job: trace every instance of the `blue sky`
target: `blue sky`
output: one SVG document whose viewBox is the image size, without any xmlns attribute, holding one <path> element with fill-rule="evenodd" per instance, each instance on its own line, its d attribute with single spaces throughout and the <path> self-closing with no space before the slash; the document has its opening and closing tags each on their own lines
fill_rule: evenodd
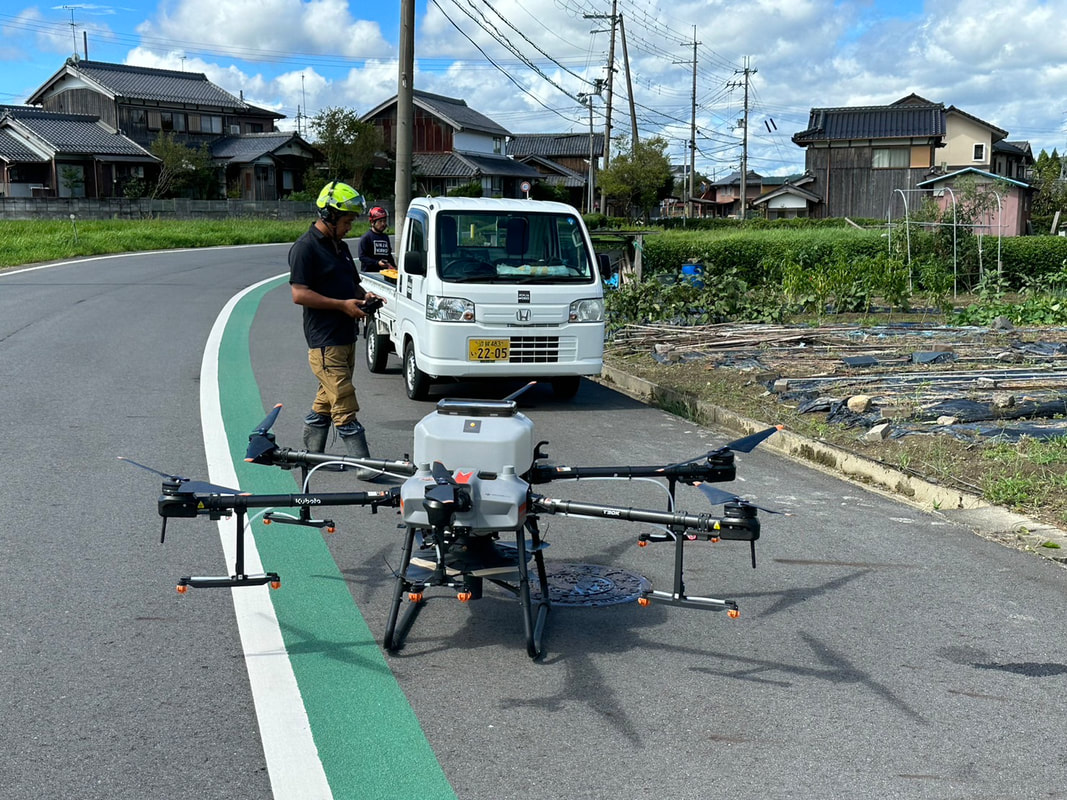
<svg viewBox="0 0 1067 800">
<path fill-rule="evenodd" d="M 1061 44 L 1067 0 L 874 0 L 866 3 L 817 0 L 617 0 L 625 31 L 639 137 L 663 136 L 674 162 L 688 161 L 693 89 L 694 34 L 696 40 L 697 170 L 719 178 L 740 167 L 745 64 L 749 72 L 749 167 L 764 175 L 786 174 L 803 169 L 803 151 L 791 143 L 790 135 L 805 128 L 811 107 L 885 104 L 911 93 L 956 107 L 1008 131 L 1010 141 L 1027 140 L 1035 150 L 1067 150 L 1067 54 Z M 34 5 L 8 0 L 0 13 L 0 103 L 23 103 L 87 38 L 89 59 L 200 72 L 232 93 L 286 115 L 280 126 L 295 129 L 298 113 L 312 115 L 326 107 L 343 106 L 362 113 L 395 94 L 399 2 L 347 2 L 343 0 L 152 0 Z M 589 130 L 589 110 L 576 99 L 607 75 L 609 0 L 416 0 L 416 88 L 460 98 L 515 133 Z M 631 126 L 621 41 L 617 40 L 613 134 L 629 135 Z M 603 131 L 604 101 L 594 99 L 594 126 Z"/>
</svg>

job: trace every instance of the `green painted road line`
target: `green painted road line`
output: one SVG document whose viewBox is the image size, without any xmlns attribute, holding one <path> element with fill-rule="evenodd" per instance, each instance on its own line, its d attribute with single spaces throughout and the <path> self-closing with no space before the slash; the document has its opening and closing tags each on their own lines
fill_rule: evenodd
<svg viewBox="0 0 1067 800">
<path fill-rule="evenodd" d="M 336 798 L 417 797 L 432 800 L 448 800 L 456 797 L 411 708 L 355 602 L 318 529 L 254 524 L 252 529 L 264 569 L 281 573 L 282 585 L 271 597 L 327 779 Z M 283 282 L 281 278 L 250 293 L 238 303 L 223 338 L 219 356 L 221 406 L 233 460 L 242 490 L 260 493 L 291 493 L 298 491 L 293 474 L 244 462 L 247 435 L 265 416 L 247 345 L 251 324 L 263 296 Z"/>
</svg>

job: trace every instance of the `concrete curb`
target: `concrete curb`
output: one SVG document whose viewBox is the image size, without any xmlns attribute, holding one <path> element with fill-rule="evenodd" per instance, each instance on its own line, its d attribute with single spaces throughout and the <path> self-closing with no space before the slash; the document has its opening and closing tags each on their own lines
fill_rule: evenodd
<svg viewBox="0 0 1067 800">
<path fill-rule="evenodd" d="M 1067 532 L 990 504 L 977 496 L 934 484 L 837 447 L 784 430 L 761 445 L 785 456 L 874 491 L 902 500 L 917 508 L 970 528 L 979 535 L 1017 549 L 1022 549 L 1063 565 L 1067 565 Z M 688 418 L 700 424 L 719 426 L 743 435 L 767 428 L 769 424 L 744 417 L 725 408 L 629 374 L 605 364 L 598 381 L 642 402 Z"/>
</svg>

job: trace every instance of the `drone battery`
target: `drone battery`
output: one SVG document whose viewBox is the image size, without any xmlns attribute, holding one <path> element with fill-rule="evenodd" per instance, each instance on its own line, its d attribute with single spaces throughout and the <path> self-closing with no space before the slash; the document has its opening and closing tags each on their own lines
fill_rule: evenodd
<svg viewBox="0 0 1067 800">
<path fill-rule="evenodd" d="M 499 473 L 507 466 L 513 466 L 516 474 L 523 475 L 530 469 L 533 461 L 533 423 L 529 418 L 516 410 L 513 402 L 497 401 L 463 401 L 444 399 L 438 403 L 436 411 L 426 416 L 416 425 L 414 433 L 414 464 L 431 464 L 438 461 L 451 470 L 468 470 Z"/>
</svg>

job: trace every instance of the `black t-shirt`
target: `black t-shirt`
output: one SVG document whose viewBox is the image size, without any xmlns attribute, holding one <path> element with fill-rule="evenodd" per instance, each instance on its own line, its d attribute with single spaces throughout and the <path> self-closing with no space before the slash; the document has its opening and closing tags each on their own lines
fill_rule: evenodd
<svg viewBox="0 0 1067 800">
<path fill-rule="evenodd" d="M 378 264 L 382 260 L 387 260 L 395 269 L 395 262 L 391 253 L 390 237 L 386 234 L 370 229 L 358 241 L 358 255 L 363 271 L 372 272 L 380 271 L 382 267 Z"/>
<path fill-rule="evenodd" d="M 301 284 L 324 296 L 342 300 L 354 298 L 361 299 L 366 295 L 361 285 L 356 266 L 346 242 L 336 242 L 313 226 L 292 245 L 289 252 L 290 284 Z M 343 312 L 305 307 L 303 309 L 303 326 L 308 348 L 353 344 L 357 337 L 355 320 Z"/>
</svg>

